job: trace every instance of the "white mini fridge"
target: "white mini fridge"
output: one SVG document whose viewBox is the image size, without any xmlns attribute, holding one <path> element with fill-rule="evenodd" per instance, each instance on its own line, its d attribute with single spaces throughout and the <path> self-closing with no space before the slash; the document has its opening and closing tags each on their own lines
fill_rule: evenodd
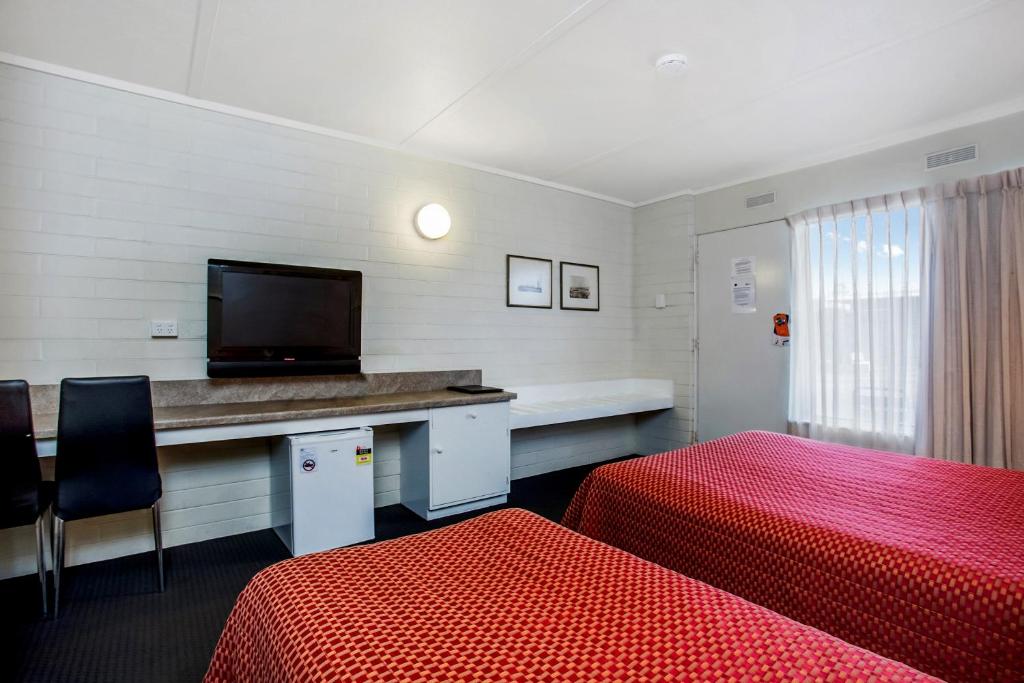
<svg viewBox="0 0 1024 683">
<path fill-rule="evenodd" d="M 271 524 L 294 557 L 374 539 L 373 446 L 373 433 L 371 428 L 356 428 L 331 432 L 287 436 L 274 441 L 271 454 Z"/>
</svg>

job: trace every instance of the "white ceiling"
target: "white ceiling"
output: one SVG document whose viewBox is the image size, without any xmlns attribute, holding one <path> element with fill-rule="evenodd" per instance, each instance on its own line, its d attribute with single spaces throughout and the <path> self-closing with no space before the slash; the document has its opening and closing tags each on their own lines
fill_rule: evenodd
<svg viewBox="0 0 1024 683">
<path fill-rule="evenodd" d="M 801 166 L 1024 108 L 1024 0 L 445 0 L 0 0 L 0 51 L 362 136 L 421 153 L 488 166 L 637 203 L 668 194 L 724 185 Z M 689 71 L 677 80 L 657 77 L 651 65 L 667 50 L 687 53 Z"/>
</svg>

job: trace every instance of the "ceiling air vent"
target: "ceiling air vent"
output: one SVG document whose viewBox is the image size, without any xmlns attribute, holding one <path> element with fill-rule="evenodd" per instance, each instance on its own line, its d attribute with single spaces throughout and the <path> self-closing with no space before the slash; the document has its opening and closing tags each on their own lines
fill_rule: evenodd
<svg viewBox="0 0 1024 683">
<path fill-rule="evenodd" d="M 953 149 L 928 154 L 926 157 L 926 170 L 933 170 L 942 167 L 977 160 L 977 145 L 969 145 Z"/>
<path fill-rule="evenodd" d="M 746 208 L 750 209 L 775 203 L 776 199 L 776 195 L 774 191 L 766 193 L 748 197 L 745 199 Z"/>
</svg>

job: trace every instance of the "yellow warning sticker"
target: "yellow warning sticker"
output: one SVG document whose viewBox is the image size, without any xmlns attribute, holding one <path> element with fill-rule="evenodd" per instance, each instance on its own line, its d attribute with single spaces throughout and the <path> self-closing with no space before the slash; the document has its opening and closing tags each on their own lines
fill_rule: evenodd
<svg viewBox="0 0 1024 683">
<path fill-rule="evenodd" d="M 363 453 L 357 453 L 355 456 L 355 461 L 357 465 L 365 465 L 372 464 L 372 452 L 367 452 Z"/>
</svg>

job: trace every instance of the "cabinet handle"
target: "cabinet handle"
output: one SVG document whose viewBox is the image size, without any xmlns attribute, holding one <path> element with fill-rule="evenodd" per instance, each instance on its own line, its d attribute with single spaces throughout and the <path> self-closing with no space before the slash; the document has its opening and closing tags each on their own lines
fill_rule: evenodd
<svg viewBox="0 0 1024 683">
<path fill-rule="evenodd" d="M 475 413 L 470 413 L 466 416 L 470 419 L 477 419 L 478 415 Z"/>
<path fill-rule="evenodd" d="M 441 448 L 437 447 L 435 448 L 434 449 L 434 453 L 437 454 L 442 454 L 443 452 L 443 450 Z"/>
</svg>

